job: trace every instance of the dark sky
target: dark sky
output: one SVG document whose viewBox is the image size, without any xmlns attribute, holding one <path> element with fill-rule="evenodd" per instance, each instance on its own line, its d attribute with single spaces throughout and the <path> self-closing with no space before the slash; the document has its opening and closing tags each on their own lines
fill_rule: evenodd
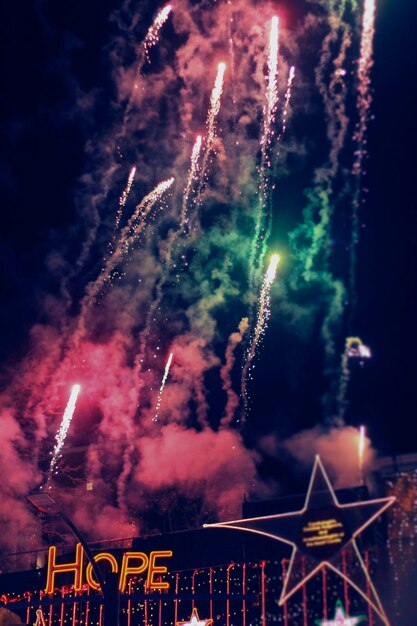
<svg viewBox="0 0 417 626">
<path fill-rule="evenodd" d="M 75 219 L 74 188 L 86 165 L 84 144 L 97 130 L 100 120 L 79 109 L 76 100 L 77 88 L 85 92 L 111 89 L 105 48 L 116 26 L 108 24 L 108 16 L 119 5 L 115 0 L 57 3 L 28 0 L 23 3 L 3 2 L 1 20 L 2 71 L 1 155 L 0 172 L 2 216 L 0 266 L 1 278 L 0 357 L 4 364 L 17 361 L 27 348 L 27 333 L 37 316 L 39 293 L 57 287 L 50 283 L 43 263 L 52 243 L 63 246 L 66 231 Z M 415 140 L 416 136 L 415 19 L 417 11 L 413 0 L 393 1 L 378 1 L 373 76 L 373 119 L 369 126 L 369 158 L 364 186 L 369 189 L 361 215 L 362 228 L 358 260 L 358 305 L 355 332 L 372 348 L 373 358 L 363 369 L 357 368 L 352 373 L 350 420 L 355 426 L 365 420 L 377 449 L 387 453 L 415 451 L 414 425 L 417 407 L 415 355 L 417 351 L 416 297 L 417 279 L 416 245 L 417 241 L 416 175 Z M 270 340 L 259 365 L 266 386 L 274 383 L 275 344 Z M 315 367 L 314 354 L 310 360 L 311 369 Z"/>
</svg>

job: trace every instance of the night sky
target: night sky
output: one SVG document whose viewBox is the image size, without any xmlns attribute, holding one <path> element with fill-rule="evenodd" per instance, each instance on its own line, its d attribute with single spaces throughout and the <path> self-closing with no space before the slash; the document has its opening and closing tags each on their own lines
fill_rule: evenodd
<svg viewBox="0 0 417 626">
<path fill-rule="evenodd" d="M 69 275 L 65 287 L 72 296 L 64 315 L 74 316 L 86 284 L 99 274 L 105 247 L 103 220 L 83 268 L 75 271 L 81 248 L 80 240 L 89 230 L 88 208 L 93 193 L 83 175 L 94 170 L 104 129 L 112 125 L 120 111 L 115 105 L 115 47 L 111 43 L 125 36 L 116 19 L 109 19 L 124 4 L 115 0 L 59 3 L 30 0 L 24 3 L 3 3 L 1 16 L 2 76 L 1 149 L 0 174 L 2 217 L 0 233 L 0 357 L 3 389 L 7 390 L 20 375 L 22 361 L 32 349 L 28 338 L 34 324 L 48 324 L 45 301 L 50 295 L 56 304 L 63 297 L 62 278 Z M 372 444 L 379 454 L 415 452 L 416 381 L 417 315 L 417 213 L 415 187 L 416 86 L 415 75 L 415 2 L 378 0 L 372 83 L 373 101 L 367 135 L 369 157 L 365 160 L 356 274 L 357 305 L 349 331 L 346 313 L 336 340 L 339 355 L 343 353 L 343 338 L 348 334 L 359 335 L 372 351 L 372 359 L 362 366 L 352 362 L 346 425 L 366 424 Z M 274 472 L 273 450 L 260 443 L 275 434 L 280 440 L 323 423 L 323 397 L 327 391 L 318 325 L 308 338 L 280 317 L 283 299 L 278 285 L 272 289 L 271 320 L 257 355 L 253 382 L 249 383 L 252 407 L 245 434 L 248 447 L 266 455 L 262 472 Z M 294 82 L 294 109 L 283 141 L 285 164 L 280 168 L 273 200 L 274 220 L 269 251 L 283 251 L 282 271 L 284 284 L 295 264 L 284 231 L 294 229 L 302 216 L 303 193 L 324 156 L 323 128 L 317 125 L 319 101 L 312 85 L 308 87 L 307 105 L 302 106 L 303 81 Z M 162 29 L 161 41 L 143 75 L 151 82 L 154 69 L 160 71 L 172 47 L 184 41 L 169 21 Z M 332 264 L 341 266 L 340 275 L 346 277 L 346 251 L 349 223 L 343 216 L 333 232 Z M 308 5 L 301 2 L 272 2 L 293 37 Z M 211 422 L 226 399 L 215 373 L 208 371 L 205 379 Z M 131 143 L 118 162 L 123 169 L 105 201 L 106 210 L 114 212 L 133 152 Z M 140 2 L 141 18 L 128 36 L 143 37 L 160 4 Z M 294 52 L 302 76 L 311 71 L 301 49 Z M 229 323 L 227 310 L 216 319 L 219 324 L 224 321 L 228 335 L 235 330 L 240 318 Z M 136 203 L 153 187 L 146 181 L 133 188 Z M 318 295 L 314 290 L 305 292 L 297 305 L 308 307 Z M 93 426 L 99 420 L 92 407 L 82 409 L 84 419 Z M 127 66 L 133 64 L 132 46 L 119 59 Z M 72 445 L 82 445 L 85 435 L 74 428 Z M 162 133 L 169 117 L 162 106 L 158 113 Z M 137 133 L 135 149 L 147 153 L 142 136 Z M 169 155 L 163 154 L 165 176 L 170 176 Z M 178 96 L 181 85 L 170 85 L 172 99 Z M 206 1 L 200 5 L 206 12 L 219 3 Z M 207 107 L 212 71 L 202 103 Z M 59 407 L 54 414 L 52 433 L 59 424 Z M 148 179 L 155 150 L 146 159 Z M 199 125 L 203 129 L 206 108 L 201 107 Z M 202 219 L 203 225 L 217 219 L 215 213 Z M 228 133 L 227 123 L 221 123 L 220 136 Z M 105 334 L 111 321 L 103 319 L 102 324 Z M 215 211 L 222 212 L 223 200 L 218 200 Z M 238 391 L 239 372 L 232 378 Z M 123 25 L 129 10 L 121 11 Z M 165 362 L 158 364 L 158 379 Z M 171 292 L 172 306 L 179 306 Z M 350 95 L 349 112 L 355 103 Z M 213 350 L 220 350 L 219 338 Z"/>
</svg>

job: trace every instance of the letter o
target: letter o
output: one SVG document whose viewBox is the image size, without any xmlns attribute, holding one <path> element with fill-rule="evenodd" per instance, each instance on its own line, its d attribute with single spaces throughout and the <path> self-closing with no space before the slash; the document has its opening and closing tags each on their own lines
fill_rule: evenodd
<svg viewBox="0 0 417 626">
<path fill-rule="evenodd" d="M 118 564 L 116 559 L 113 554 L 103 552 L 93 557 L 96 564 L 100 561 L 107 560 L 111 565 L 111 571 L 118 573 Z M 93 570 L 92 565 L 93 564 L 89 563 L 86 569 L 86 579 L 88 584 L 92 589 L 97 591 L 101 588 L 99 583 L 94 579 L 93 574 Z"/>
</svg>

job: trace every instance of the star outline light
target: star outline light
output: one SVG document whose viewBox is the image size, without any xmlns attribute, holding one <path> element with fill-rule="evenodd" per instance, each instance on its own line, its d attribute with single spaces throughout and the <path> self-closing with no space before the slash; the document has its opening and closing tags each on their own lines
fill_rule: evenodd
<svg viewBox="0 0 417 626">
<path fill-rule="evenodd" d="M 213 619 L 206 619 L 200 620 L 198 613 L 197 607 L 193 607 L 191 615 L 188 621 L 182 621 L 176 622 L 176 626 L 208 626 L 212 624 L 213 623 Z"/>
<path fill-rule="evenodd" d="M 335 607 L 335 613 L 334 618 L 330 620 L 326 619 L 316 619 L 315 622 L 316 626 L 356 626 L 362 621 L 367 618 L 363 615 L 349 617 L 346 615 L 344 607 L 341 600 L 337 599 Z"/>
<path fill-rule="evenodd" d="M 292 546 L 292 552 L 288 568 L 285 577 L 279 603 L 280 607 L 309 580 L 319 572 L 327 567 L 339 576 L 354 589 L 368 603 L 381 619 L 386 626 L 391 626 L 356 543 L 356 538 L 376 519 L 395 502 L 395 496 L 345 504 L 340 504 L 319 456 L 316 455 L 303 509 L 296 511 L 223 522 L 204 524 L 204 528 L 217 527 L 252 532 Z M 308 573 L 304 575 L 300 581 L 289 589 L 289 583 L 297 554 L 302 551 L 295 541 L 280 535 L 254 528 L 243 526 L 247 523 L 279 519 L 301 518 L 309 509 L 312 491 L 318 472 L 324 480 L 334 506 L 338 512 L 348 511 L 356 508 L 381 505 L 378 509 L 351 533 L 350 537 L 344 544 L 333 556 L 340 552 L 340 551 L 351 544 L 373 595 L 373 600 L 366 595 L 361 588 L 337 567 L 331 563 L 331 559 L 320 559 L 318 564 Z"/>
</svg>

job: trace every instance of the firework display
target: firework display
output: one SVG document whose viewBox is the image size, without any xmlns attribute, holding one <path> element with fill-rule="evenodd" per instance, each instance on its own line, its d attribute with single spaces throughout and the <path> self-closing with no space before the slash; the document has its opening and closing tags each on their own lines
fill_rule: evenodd
<svg viewBox="0 0 417 626">
<path fill-rule="evenodd" d="M 306 3 L 292 16 L 267 2 L 179 0 L 171 5 L 122 3 L 107 19 L 113 30 L 100 53 L 108 67 L 103 87 L 77 97 L 80 110 L 88 110 L 90 136 L 74 202 L 77 223 L 54 237 L 46 259 L 48 292 L 37 297 L 39 314 L 27 336 L 29 348 L 1 392 L 0 407 L 4 440 L 4 468 L 14 466 L 16 479 L 0 488 L 4 503 L 2 547 L 6 552 L 27 554 L 57 532 L 54 521 L 37 519 L 21 502 L 45 483 L 89 539 L 133 538 L 147 532 L 183 530 L 238 517 L 242 500 L 260 494 L 266 498 L 280 489 L 280 462 L 288 462 L 297 482 L 299 469 L 309 467 L 319 452 L 338 486 L 366 485 L 367 473 L 375 457 L 368 428 L 350 426 L 350 391 L 357 377 L 376 361 L 370 348 L 355 336 L 356 281 L 363 179 L 372 94 L 371 79 L 376 8 L 374 0 Z M 308 618 L 321 626 L 360 623 L 364 604 L 376 625 L 389 623 L 361 553 L 353 540 L 353 558 L 343 551 L 341 565 L 312 555 L 331 572 L 300 559 L 299 580 L 287 594 L 294 561 L 283 556 L 274 575 L 272 559 L 257 562 L 250 599 L 249 560 L 235 564 L 240 596 L 233 599 L 233 575 L 229 569 L 213 582 L 211 569 L 204 570 L 210 594 L 199 608 L 192 579 L 192 603 L 178 607 L 178 592 L 164 619 L 164 598 L 144 599 L 149 590 L 136 578 L 122 602 L 127 625 L 132 626 L 139 614 L 146 624 L 205 625 L 215 621 L 213 585 L 223 580 L 228 603 L 234 602 L 239 623 L 266 626 L 266 616 L 275 615 L 265 591 L 265 566 L 270 586 L 282 584 L 279 621 L 297 626 Z M 28 610 L 37 624 L 102 623 L 99 605 L 91 600 L 89 591 L 73 587 L 70 593 L 85 595 L 71 617 L 34 603 Z M 336 604 L 322 589 L 301 612 L 288 601 L 312 579 L 341 574 L 342 604 Z M 365 579 L 365 586 L 350 584 L 349 567 Z M 220 610 L 227 626 L 232 626 L 230 604 Z M 175 587 L 187 575 L 175 569 L 170 584 Z M 339 505 L 323 469 L 323 480 Z M 361 597 L 350 607 L 349 592 Z M 299 537 L 286 542 L 299 548 Z M 316 606 L 326 599 L 321 614 Z"/>
</svg>

